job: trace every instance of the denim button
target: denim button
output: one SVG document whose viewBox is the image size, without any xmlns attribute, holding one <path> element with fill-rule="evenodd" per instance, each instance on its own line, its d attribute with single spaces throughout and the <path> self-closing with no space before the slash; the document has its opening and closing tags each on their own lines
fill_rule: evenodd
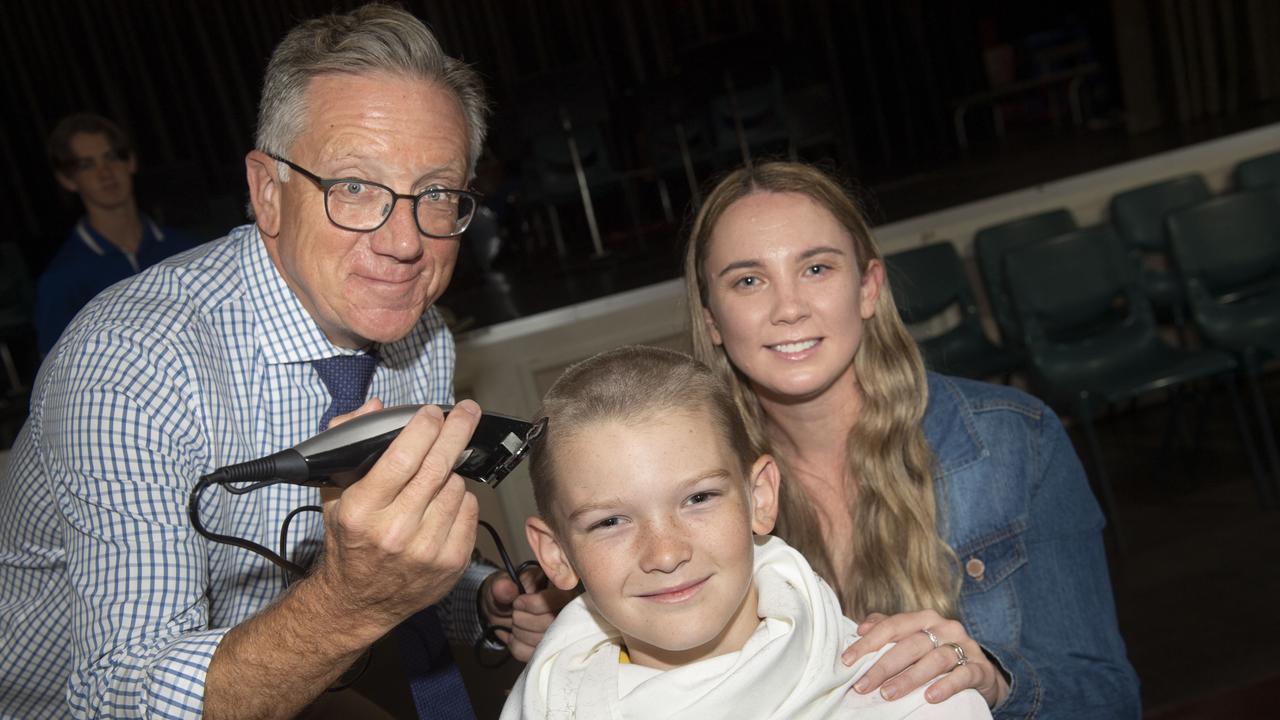
<svg viewBox="0 0 1280 720">
<path fill-rule="evenodd" d="M 976 581 L 980 582 L 983 578 L 985 571 L 985 563 L 976 557 L 972 557 L 965 563 L 965 570 L 968 575 Z"/>
</svg>

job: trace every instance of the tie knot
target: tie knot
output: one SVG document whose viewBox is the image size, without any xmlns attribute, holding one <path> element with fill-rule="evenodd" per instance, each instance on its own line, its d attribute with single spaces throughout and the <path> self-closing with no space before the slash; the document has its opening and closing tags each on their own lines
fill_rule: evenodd
<svg viewBox="0 0 1280 720">
<path fill-rule="evenodd" d="M 361 353 L 353 355 L 341 355 L 312 361 L 313 366 L 334 401 L 321 418 L 320 429 L 324 430 L 335 416 L 347 413 L 359 407 L 364 402 L 370 382 L 377 364 L 376 358 L 370 354 Z"/>
</svg>

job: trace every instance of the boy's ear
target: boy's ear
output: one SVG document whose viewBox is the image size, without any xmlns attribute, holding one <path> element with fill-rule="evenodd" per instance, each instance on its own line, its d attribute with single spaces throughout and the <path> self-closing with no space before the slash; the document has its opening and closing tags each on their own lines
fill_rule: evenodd
<svg viewBox="0 0 1280 720">
<path fill-rule="evenodd" d="M 557 588 L 568 591 L 578 587 L 579 579 L 555 533 L 541 517 L 533 516 L 526 519 L 525 527 L 527 540 L 544 572 Z"/>
<path fill-rule="evenodd" d="M 775 525 L 778 508 L 778 496 L 780 475 L 777 463 L 771 455 L 766 454 L 760 456 L 752 466 L 749 486 L 752 500 L 752 531 L 756 534 L 762 535 L 770 533 Z"/>
<path fill-rule="evenodd" d="M 280 222 L 280 194 L 282 189 L 275 171 L 276 161 L 259 150 L 253 150 L 247 154 L 245 160 L 247 180 L 250 192 L 250 200 L 259 230 L 265 236 L 274 238 L 278 235 Z"/>
</svg>

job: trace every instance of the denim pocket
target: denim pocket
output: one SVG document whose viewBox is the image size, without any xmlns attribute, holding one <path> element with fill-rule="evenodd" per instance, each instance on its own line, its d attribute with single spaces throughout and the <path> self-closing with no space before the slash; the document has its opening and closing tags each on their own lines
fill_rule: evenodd
<svg viewBox="0 0 1280 720">
<path fill-rule="evenodd" d="M 1022 527 L 1015 525 L 987 535 L 957 549 L 962 581 L 960 596 L 961 619 L 972 636 L 983 644 L 1014 644 L 1020 631 L 1021 618 L 1016 589 L 1011 576 L 1028 562 Z"/>
</svg>

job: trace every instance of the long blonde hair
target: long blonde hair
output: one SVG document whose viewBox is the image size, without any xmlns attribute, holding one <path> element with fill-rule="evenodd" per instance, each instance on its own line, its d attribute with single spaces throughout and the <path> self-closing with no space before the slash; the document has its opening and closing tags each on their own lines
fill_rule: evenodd
<svg viewBox="0 0 1280 720">
<path fill-rule="evenodd" d="M 774 532 L 800 551 L 837 592 L 846 615 L 860 619 L 870 612 L 892 613 L 931 608 L 945 616 L 955 617 L 960 581 L 955 553 L 942 538 L 933 477 L 934 458 L 923 434 L 922 421 L 927 403 L 927 383 L 922 357 L 901 321 L 886 279 L 872 317 L 864 323 L 862 340 L 854 358 L 855 377 L 860 393 L 860 412 L 848 438 L 848 474 L 858 485 L 850 490 L 854 543 L 847 567 L 837 567 L 824 541 L 815 506 L 797 482 L 788 482 L 785 456 L 780 459 L 784 475 L 780 495 L 780 515 Z M 828 210 L 852 237 L 858 270 L 864 273 L 871 261 L 882 259 L 857 203 L 840 183 L 818 169 L 800 163 L 772 162 L 734 171 L 714 186 L 696 216 L 689 233 L 684 272 L 694 355 L 727 380 L 756 452 L 774 452 L 766 431 L 762 407 L 748 379 L 731 362 L 723 348 L 713 343 L 702 312 L 708 301 L 705 265 L 711 234 L 724 212 L 738 201 L 757 192 L 801 193 Z"/>
</svg>

